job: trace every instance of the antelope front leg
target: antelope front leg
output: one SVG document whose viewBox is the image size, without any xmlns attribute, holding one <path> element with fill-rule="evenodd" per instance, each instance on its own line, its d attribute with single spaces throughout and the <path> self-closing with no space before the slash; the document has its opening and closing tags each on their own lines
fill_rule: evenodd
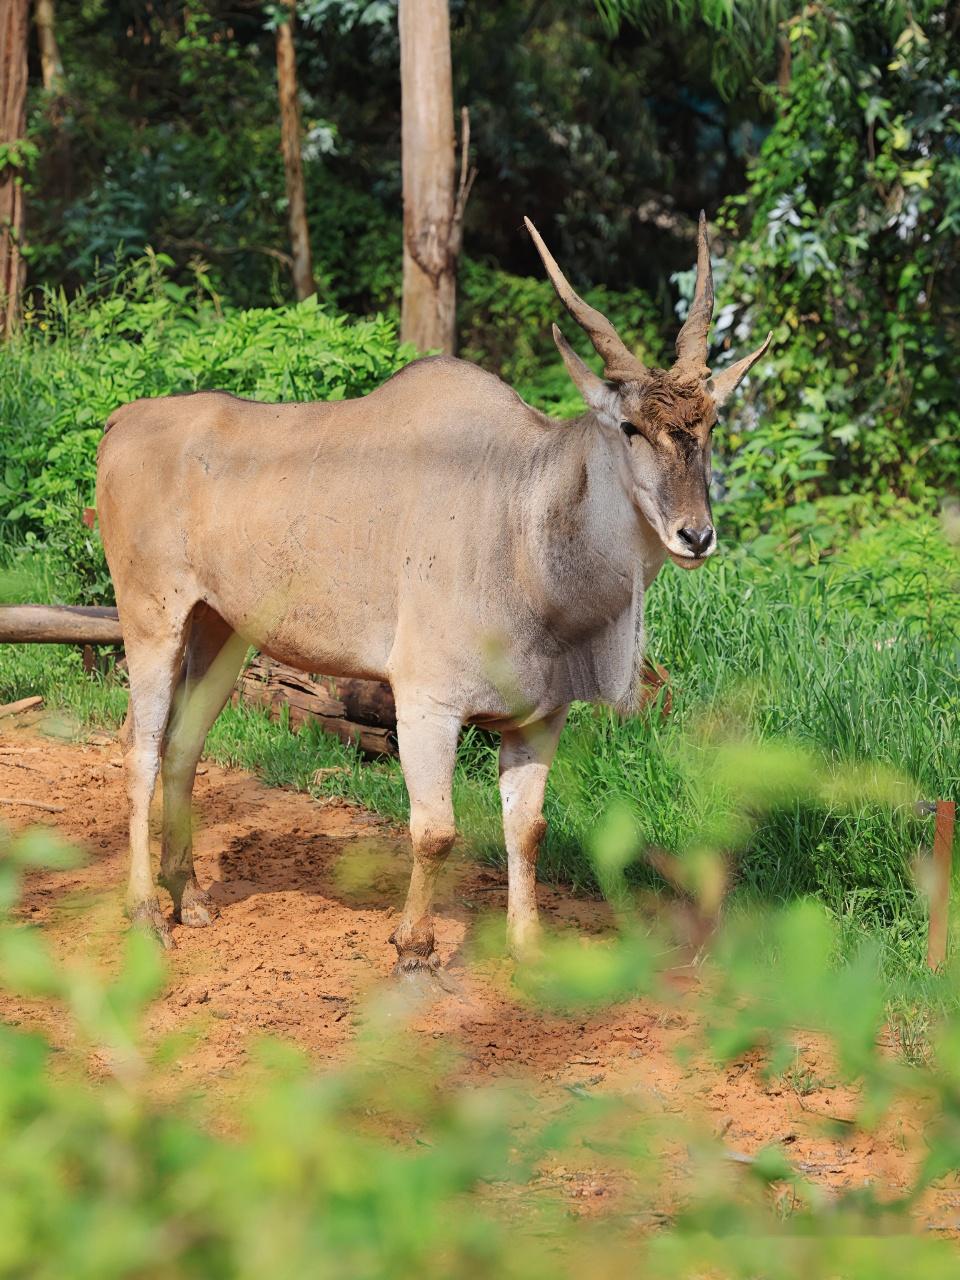
<svg viewBox="0 0 960 1280">
<path fill-rule="evenodd" d="M 404 706 L 398 696 L 398 739 L 401 762 L 410 800 L 410 827 L 413 850 L 413 865 L 409 889 L 402 917 L 390 940 L 396 946 L 398 957 L 395 973 L 435 972 L 439 967 L 439 959 L 435 953 L 432 905 L 436 882 L 456 835 L 452 801 L 452 782 L 457 743 L 461 723 L 458 717 L 422 705 Z"/>
<path fill-rule="evenodd" d="M 520 730 L 508 731 L 502 734 L 499 763 L 504 832 L 507 851 L 509 892 L 508 896 L 507 939 L 510 950 L 518 960 L 530 955 L 537 949 L 540 931 L 536 894 L 536 868 L 540 845 L 547 828 L 542 812 L 547 776 L 567 714 L 567 707 L 550 717 Z"/>
</svg>

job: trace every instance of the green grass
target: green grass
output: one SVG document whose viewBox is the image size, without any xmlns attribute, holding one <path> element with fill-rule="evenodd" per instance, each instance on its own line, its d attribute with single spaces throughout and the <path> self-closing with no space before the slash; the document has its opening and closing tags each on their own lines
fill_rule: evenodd
<svg viewBox="0 0 960 1280">
<path fill-rule="evenodd" d="M 732 903 L 780 902 L 815 894 L 840 922 L 845 949 L 854 950 L 865 933 L 879 940 L 883 967 L 889 974 L 923 977 L 927 911 L 912 882 L 911 864 L 932 835 L 930 822 L 915 818 L 909 798 L 953 797 L 960 789 L 960 748 L 955 729 L 960 700 L 949 566 L 953 553 L 942 540 L 924 551 L 935 531 L 894 526 L 884 534 L 892 549 L 882 574 L 860 567 L 862 548 L 831 564 L 755 563 L 744 550 L 719 559 L 693 575 L 666 567 L 650 594 L 647 616 L 650 654 L 671 671 L 675 711 L 665 722 L 655 715 L 622 723 L 606 708 L 574 707 L 550 777 L 546 807 L 549 825 L 540 874 L 586 892 L 597 890 L 588 851 L 592 833 L 613 804 L 627 805 L 637 824 L 639 847 L 653 846 L 674 855 L 718 839 L 718 822 L 732 807 L 731 791 L 715 777 L 715 739 L 741 735 L 758 745 L 750 766 L 761 778 L 784 743 L 811 755 L 816 770 L 845 773 L 867 765 L 887 768 L 908 781 L 907 792 L 894 807 L 871 798 L 833 803 L 798 790 L 759 813 L 747 838 L 735 842 L 736 889 Z M 347 796 L 400 823 L 407 817 L 406 797 L 398 762 L 364 764 L 350 748 L 316 731 L 293 734 L 254 711 L 228 707 L 210 734 L 207 753 L 215 760 L 252 769 L 272 784 Z M 114 722 L 122 715 L 126 693 L 113 679 L 84 677 L 77 652 L 46 646 L 0 647 L 0 695 L 6 700 L 36 692 L 81 721 Z M 469 729 L 460 750 L 454 795 L 460 828 L 482 858 L 502 861 L 495 742 Z M 40 555 L 17 559 L 12 589 L 17 598 L 50 598 L 54 585 Z M 892 595 L 888 584 L 897 558 L 918 558 L 900 576 L 913 593 Z M 657 887 L 660 883 L 640 856 L 631 873 L 634 881 Z M 316 769 L 340 768 L 313 785 Z"/>
</svg>

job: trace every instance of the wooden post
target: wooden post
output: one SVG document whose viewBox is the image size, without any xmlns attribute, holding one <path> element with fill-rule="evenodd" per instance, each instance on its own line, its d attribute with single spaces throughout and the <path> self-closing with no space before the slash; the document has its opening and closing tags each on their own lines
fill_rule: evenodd
<svg viewBox="0 0 960 1280">
<path fill-rule="evenodd" d="M 929 968 L 936 970 L 944 963 L 947 953 L 949 906 L 952 872 L 952 856 L 956 806 L 954 801 L 937 801 L 935 810 L 936 814 L 929 912 L 927 963 Z"/>
</svg>

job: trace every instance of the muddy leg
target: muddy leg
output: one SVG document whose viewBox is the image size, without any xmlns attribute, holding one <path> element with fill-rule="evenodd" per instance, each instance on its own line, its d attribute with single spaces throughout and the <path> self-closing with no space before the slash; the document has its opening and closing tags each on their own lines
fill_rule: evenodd
<svg viewBox="0 0 960 1280">
<path fill-rule="evenodd" d="M 137 626 L 121 611 L 130 680 L 130 703 L 132 712 L 124 752 L 125 781 L 129 807 L 130 857 L 126 911 L 132 922 L 151 927 L 166 947 L 172 945 L 166 920 L 160 909 L 151 868 L 149 837 L 149 809 L 159 769 L 161 746 L 169 715 L 174 691 L 181 672 L 183 639 L 182 628 L 173 635 L 168 618 L 151 618 L 142 626 Z"/>
<path fill-rule="evenodd" d="M 520 730 L 502 733 L 499 768 L 504 830 L 508 859 L 509 890 L 507 924 L 508 946 L 515 957 L 520 958 L 534 951 L 538 943 L 539 927 L 536 893 L 536 866 L 541 842 L 547 828 L 542 811 L 547 776 L 568 710 L 564 708 L 549 718 Z"/>
<path fill-rule="evenodd" d="M 178 687 L 164 747 L 162 766 L 163 802 L 162 851 L 160 881 L 173 898 L 175 919 L 188 926 L 207 927 L 217 913 L 209 894 L 197 883 L 193 865 L 191 801 L 197 766 L 208 731 L 231 693 L 248 647 L 212 609 L 199 605 L 191 621 L 183 680 Z"/>
<path fill-rule="evenodd" d="M 459 717 L 421 704 L 405 705 L 398 696 L 398 738 L 401 761 L 410 799 L 413 866 L 408 894 L 401 921 L 391 936 L 399 954 L 395 973 L 434 972 L 440 965 L 434 949 L 432 903 L 436 881 L 456 836 L 452 802 L 452 780 L 458 736 L 461 724 Z"/>
</svg>

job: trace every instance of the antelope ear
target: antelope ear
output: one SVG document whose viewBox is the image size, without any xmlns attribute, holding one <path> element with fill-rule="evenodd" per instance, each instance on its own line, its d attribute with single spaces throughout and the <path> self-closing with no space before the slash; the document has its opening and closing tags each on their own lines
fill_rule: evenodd
<svg viewBox="0 0 960 1280">
<path fill-rule="evenodd" d="M 593 409 L 607 425 L 617 426 L 619 420 L 619 397 L 615 389 L 590 369 L 569 344 L 556 324 L 552 325 L 552 334 L 567 371 L 588 406 Z"/>
<path fill-rule="evenodd" d="M 724 369 L 708 381 L 707 390 L 718 407 L 722 406 L 756 362 L 767 350 L 773 335 L 771 330 L 761 346 L 752 353 Z"/>
</svg>

